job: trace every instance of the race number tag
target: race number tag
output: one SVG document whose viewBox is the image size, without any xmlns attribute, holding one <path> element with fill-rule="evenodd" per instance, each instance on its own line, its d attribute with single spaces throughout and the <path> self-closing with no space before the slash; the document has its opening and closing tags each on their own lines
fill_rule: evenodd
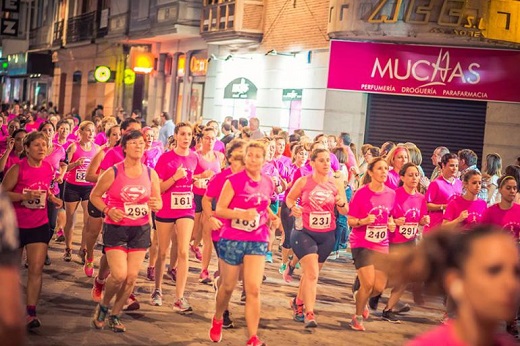
<svg viewBox="0 0 520 346">
<path fill-rule="evenodd" d="M 399 233 L 403 235 L 406 239 L 412 239 L 416 236 L 418 229 L 418 223 L 405 223 L 404 225 L 400 226 L 399 227 Z"/>
<path fill-rule="evenodd" d="M 198 179 L 194 182 L 194 186 L 201 189 L 206 189 L 208 185 L 209 179 Z"/>
<path fill-rule="evenodd" d="M 192 193 L 190 192 L 172 192 L 171 197 L 171 209 L 192 209 Z"/>
<path fill-rule="evenodd" d="M 126 216 L 130 219 L 135 220 L 139 219 L 148 215 L 148 205 L 146 204 L 139 204 L 125 203 L 124 205 L 124 209 Z"/>
<path fill-rule="evenodd" d="M 260 219 L 260 215 L 257 215 L 257 216 L 254 220 L 250 221 L 239 219 L 232 219 L 232 223 L 231 226 L 235 229 L 247 232 L 252 232 L 256 230 L 259 226 Z M 243 211 L 243 209 L 236 208 L 233 210 Z"/>
<path fill-rule="evenodd" d="M 312 229 L 326 229 L 330 228 L 331 222 L 332 217 L 330 212 L 311 212 L 309 218 L 309 224 Z"/>
<path fill-rule="evenodd" d="M 75 182 L 82 183 L 86 183 L 86 170 L 76 170 L 75 178 Z"/>
<path fill-rule="evenodd" d="M 25 193 L 31 191 L 36 191 L 40 192 L 40 197 L 33 200 L 22 201 L 20 204 L 29 209 L 43 209 L 46 207 L 47 191 L 37 190 L 23 189 L 22 193 Z"/>
<path fill-rule="evenodd" d="M 365 237 L 365 240 L 375 243 L 379 243 L 386 239 L 387 237 L 387 226 L 385 225 L 383 226 L 367 226 Z"/>
</svg>

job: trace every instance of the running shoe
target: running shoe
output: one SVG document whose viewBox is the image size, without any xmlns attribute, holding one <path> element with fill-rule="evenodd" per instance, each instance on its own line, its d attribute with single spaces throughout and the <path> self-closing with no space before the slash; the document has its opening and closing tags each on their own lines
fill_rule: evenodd
<svg viewBox="0 0 520 346">
<path fill-rule="evenodd" d="M 64 261 L 69 262 L 72 260 L 72 255 L 71 250 L 70 248 L 66 248 L 64 252 L 63 259 Z"/>
<path fill-rule="evenodd" d="M 64 242 L 65 240 L 65 238 L 64 233 L 62 228 L 60 228 L 56 233 L 55 242 Z"/>
<path fill-rule="evenodd" d="M 213 275 L 214 280 L 216 280 L 220 275 L 220 274 L 219 270 L 216 270 Z"/>
<path fill-rule="evenodd" d="M 240 301 L 242 302 L 246 302 L 246 294 L 245 289 L 243 289 L 241 294 L 241 298 Z"/>
<path fill-rule="evenodd" d="M 199 277 L 199 282 L 203 284 L 211 284 L 212 282 L 211 277 L 210 279 L 209 273 L 207 269 L 203 269 Z"/>
<path fill-rule="evenodd" d="M 135 296 L 133 293 L 131 293 L 124 307 L 123 306 L 123 311 L 134 311 L 140 309 L 140 305 Z"/>
<path fill-rule="evenodd" d="M 147 270 L 147 280 L 150 281 L 155 281 L 155 268 L 153 267 L 148 267 Z"/>
<path fill-rule="evenodd" d="M 225 329 L 229 329 L 234 328 L 234 323 L 231 319 L 230 317 L 231 315 L 229 311 L 227 310 L 225 310 L 223 316 L 223 323 L 222 327 Z"/>
<path fill-rule="evenodd" d="M 175 284 L 176 281 L 176 276 L 177 272 L 176 268 L 172 268 L 167 271 L 168 275 Z"/>
<path fill-rule="evenodd" d="M 297 322 L 304 322 L 305 318 L 303 310 L 304 310 L 304 306 L 303 304 L 299 305 L 296 302 L 296 298 L 294 298 L 290 300 L 290 306 L 293 312 L 293 320 Z"/>
<path fill-rule="evenodd" d="M 155 289 L 151 296 L 151 304 L 154 306 L 162 306 L 162 295 L 160 290 L 159 289 Z"/>
<path fill-rule="evenodd" d="M 365 328 L 363 324 L 363 320 L 362 316 L 358 316 L 354 315 L 349 325 L 350 325 L 351 329 L 358 331 L 365 331 Z"/>
<path fill-rule="evenodd" d="M 278 270 L 280 274 L 283 274 L 286 269 L 287 265 L 286 263 L 282 263 L 279 268 L 279 270 Z"/>
<path fill-rule="evenodd" d="M 401 323 L 401 322 L 396 316 L 394 312 L 390 310 L 383 310 L 382 315 L 382 320 L 387 321 L 393 323 Z"/>
<path fill-rule="evenodd" d="M 363 319 L 366 320 L 370 317 L 370 311 L 368 305 L 369 304 L 366 304 L 362 314 Z"/>
<path fill-rule="evenodd" d="M 268 251 L 266 254 L 265 259 L 266 263 L 273 263 L 273 256 L 271 251 Z"/>
<path fill-rule="evenodd" d="M 108 307 L 103 306 L 99 303 L 96 307 L 93 318 L 92 323 L 93 326 L 97 329 L 103 329 L 108 312 Z"/>
<path fill-rule="evenodd" d="M 91 296 L 94 302 L 100 302 L 102 298 L 105 283 L 100 283 L 99 284 L 98 279 L 97 276 L 94 280 L 94 284 L 92 289 L 91 292 Z"/>
<path fill-rule="evenodd" d="M 85 275 L 88 277 L 92 277 L 94 273 L 94 265 L 92 260 L 88 261 L 87 260 L 83 267 Z"/>
<path fill-rule="evenodd" d="M 336 251 L 332 251 L 330 255 L 327 258 L 327 260 L 337 260 L 338 258 Z"/>
<path fill-rule="evenodd" d="M 126 331 L 126 328 L 122 323 L 118 315 L 110 315 L 108 319 L 108 323 L 109 327 L 113 332 L 117 332 L 117 333 Z"/>
<path fill-rule="evenodd" d="M 300 269 L 301 267 L 300 262 L 298 262 L 296 263 L 294 268 L 296 269 Z"/>
<path fill-rule="evenodd" d="M 29 329 L 39 328 L 41 325 L 41 321 L 35 316 L 27 315 L 26 318 L 26 328 Z"/>
<path fill-rule="evenodd" d="M 409 304 L 405 304 L 401 306 L 396 312 L 396 314 L 400 314 L 408 312 L 412 309 L 411 308 Z"/>
<path fill-rule="evenodd" d="M 202 261 L 202 255 L 198 246 L 192 245 L 190 245 L 191 252 L 192 252 L 198 261 Z"/>
<path fill-rule="evenodd" d="M 178 312 L 182 314 L 191 314 L 193 311 L 192 307 L 189 304 L 187 299 L 183 297 L 181 298 L 176 300 L 176 301 L 173 306 L 173 309 Z"/>
<path fill-rule="evenodd" d="M 371 310 L 376 311 L 378 307 L 379 299 L 381 298 L 381 294 L 378 295 L 373 297 L 370 297 L 370 298 L 368 303 Z"/>
<path fill-rule="evenodd" d="M 212 320 L 212 324 L 209 333 L 209 337 L 212 342 L 217 342 L 215 343 L 221 342 L 222 338 L 223 319 L 221 320 L 216 320 L 214 317 Z"/>
<path fill-rule="evenodd" d="M 290 265 L 290 263 L 288 263 L 286 268 L 284 272 L 283 273 L 283 278 L 285 282 L 290 283 L 291 283 L 293 278 L 292 277 L 293 273 L 295 268 Z"/>
<path fill-rule="evenodd" d="M 51 265 L 51 260 L 48 254 L 47 253 L 44 263 L 44 265 L 48 266 Z"/>
<path fill-rule="evenodd" d="M 266 346 L 265 342 L 264 344 L 256 335 L 250 338 L 247 343 L 246 346 Z"/>
<path fill-rule="evenodd" d="M 318 325 L 316 321 L 315 316 L 313 311 L 310 311 L 306 312 L 304 320 L 305 326 L 305 328 L 316 328 Z"/>
<path fill-rule="evenodd" d="M 519 332 L 517 324 L 517 320 L 515 318 L 515 320 L 506 324 L 506 329 L 507 333 L 514 337 L 518 339 L 519 335 Z"/>
<path fill-rule="evenodd" d="M 86 261 L 87 251 L 86 249 L 80 249 L 78 253 L 78 257 L 80 258 L 80 261 L 82 265 L 85 265 Z"/>
</svg>

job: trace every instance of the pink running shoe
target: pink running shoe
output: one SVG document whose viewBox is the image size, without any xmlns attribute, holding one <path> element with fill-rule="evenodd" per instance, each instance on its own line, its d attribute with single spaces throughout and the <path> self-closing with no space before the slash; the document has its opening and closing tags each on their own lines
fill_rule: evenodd
<svg viewBox="0 0 520 346">
<path fill-rule="evenodd" d="M 94 273 L 94 267 L 93 260 L 87 260 L 84 265 L 83 267 L 85 275 L 88 277 L 92 277 Z"/>
<path fill-rule="evenodd" d="M 211 328 L 209 332 L 209 336 L 211 341 L 216 343 L 221 342 L 222 338 L 223 320 L 216 320 L 214 317 L 212 320 L 212 324 Z"/>
<path fill-rule="evenodd" d="M 202 261 L 202 255 L 198 246 L 192 245 L 190 245 L 190 248 L 192 252 L 198 261 Z"/>
<path fill-rule="evenodd" d="M 104 286 L 105 288 L 105 283 L 100 283 L 99 284 L 98 279 L 97 276 L 94 280 L 94 284 L 92 289 L 91 292 L 91 296 L 94 302 L 100 302 L 102 298 L 103 294 Z"/>
</svg>

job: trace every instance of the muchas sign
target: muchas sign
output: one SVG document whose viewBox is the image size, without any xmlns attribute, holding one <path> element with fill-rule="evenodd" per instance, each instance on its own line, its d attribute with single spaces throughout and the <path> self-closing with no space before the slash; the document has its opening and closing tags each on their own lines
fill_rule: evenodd
<svg viewBox="0 0 520 346">
<path fill-rule="evenodd" d="M 338 41 L 332 41 L 329 66 L 328 88 L 366 92 L 381 93 L 488 101 L 520 102 L 520 70 L 517 65 L 520 60 L 520 51 L 457 48 L 451 47 L 390 44 Z"/>
</svg>

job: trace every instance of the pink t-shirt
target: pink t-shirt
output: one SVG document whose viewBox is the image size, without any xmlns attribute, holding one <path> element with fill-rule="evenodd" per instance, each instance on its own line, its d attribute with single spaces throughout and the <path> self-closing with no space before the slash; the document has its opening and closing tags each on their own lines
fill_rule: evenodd
<svg viewBox="0 0 520 346">
<path fill-rule="evenodd" d="M 114 166 L 118 163 L 123 161 L 124 160 L 124 156 L 122 147 L 119 145 L 112 148 L 107 151 L 105 156 L 101 163 L 99 169 L 105 171 L 109 169 L 109 168 Z"/>
<path fill-rule="evenodd" d="M 33 124 L 27 123 L 26 122 L 25 129 L 27 132 L 28 133 L 32 132 L 37 131 L 40 124 L 36 121 Z"/>
<path fill-rule="evenodd" d="M 395 205 L 392 211 L 392 215 L 394 219 L 405 217 L 405 224 L 402 226 L 397 226 L 395 232 L 389 232 L 389 240 L 390 244 L 404 243 L 415 240 L 420 220 L 427 214 L 427 206 L 425 196 L 418 192 L 412 195 L 407 192 L 404 187 L 400 187 L 395 190 L 396 194 Z"/>
<path fill-rule="evenodd" d="M 452 182 L 447 181 L 443 176 L 439 176 L 438 178 L 431 182 L 425 195 L 427 203 L 440 204 L 448 205 L 448 203 L 454 195 L 460 195 L 462 192 L 462 183 L 460 179 L 456 179 Z M 429 211 L 430 219 L 430 223 L 429 227 L 425 227 L 425 231 L 433 229 L 442 224 L 443 216 L 443 211 Z"/>
<path fill-rule="evenodd" d="M 219 173 L 221 170 L 221 163 L 224 158 L 222 152 L 214 151 L 215 156 L 215 160 L 211 161 L 207 161 L 198 151 L 197 153 L 199 156 L 199 164 L 196 169 L 194 173 L 197 175 L 202 173 L 207 170 L 211 170 L 215 173 Z M 193 185 L 193 193 L 201 196 L 205 193 L 209 180 L 210 179 L 200 179 L 197 183 Z"/>
<path fill-rule="evenodd" d="M 275 188 L 281 184 L 281 176 L 279 171 L 276 165 L 274 159 L 273 161 L 265 162 L 261 170 L 262 173 L 271 178 L 275 186 Z M 275 191 L 271 197 L 271 202 L 276 202 L 279 198 Z"/>
<path fill-rule="evenodd" d="M 65 178 L 66 182 L 69 184 L 81 186 L 92 186 L 95 184 L 85 180 L 86 174 L 87 169 L 91 161 L 96 154 L 98 150 L 98 146 L 92 143 L 91 145 L 91 149 L 87 151 L 82 148 L 78 141 L 76 144 L 76 149 L 72 156 L 70 164 L 72 163 L 80 159 L 80 158 L 84 158 L 83 165 L 75 167 L 69 171 Z"/>
<path fill-rule="evenodd" d="M 494 225 L 502 228 L 510 232 L 516 238 L 514 239 L 520 240 L 520 204 L 514 203 L 511 209 L 505 210 L 501 209 L 499 204 L 496 204 L 490 207 L 486 210 L 482 219 L 482 223 Z"/>
<path fill-rule="evenodd" d="M 273 181 L 269 177 L 262 173 L 260 181 L 256 181 L 252 180 L 244 169 L 244 171 L 231 175 L 228 179 L 234 191 L 234 196 L 229 205 L 229 209 L 244 209 L 255 208 L 259 214 L 258 218 L 251 222 L 235 219 L 234 220 L 224 219 L 223 226 L 221 232 L 221 238 L 231 240 L 242 241 L 269 242 L 268 213 L 267 209 L 269 206 L 271 197 L 274 192 L 274 186 Z"/>
<path fill-rule="evenodd" d="M 280 174 L 280 177 L 286 181 L 288 183 L 291 181 L 292 177 L 291 175 L 295 172 L 290 168 L 292 164 L 292 160 L 288 157 L 282 155 L 282 156 L 279 157 L 273 160 L 274 163 L 278 170 Z M 286 193 L 284 192 L 280 194 L 279 195 L 279 200 L 281 201 L 285 201 L 285 199 Z"/>
<path fill-rule="evenodd" d="M 58 140 L 58 139 L 57 135 L 53 141 L 54 145 L 55 144 L 61 145 L 64 149 L 66 151 L 73 142 L 74 141 L 68 140 L 67 140 L 63 143 L 60 144 Z"/>
<path fill-rule="evenodd" d="M 388 177 L 385 183 L 385 185 L 389 187 L 394 190 L 398 188 L 399 186 L 400 178 L 399 173 L 393 169 L 388 171 Z"/>
<path fill-rule="evenodd" d="M 440 346 L 471 346 L 459 339 L 456 334 L 454 328 L 453 323 L 447 323 L 449 324 L 439 326 L 417 337 L 408 343 L 407 346 L 433 346 L 431 345 Z M 495 346 L 509 346 L 518 345 L 517 341 L 509 335 L 504 333 L 496 333 L 493 344 Z"/>
<path fill-rule="evenodd" d="M 12 192 L 21 193 L 26 189 L 33 190 L 39 190 L 45 192 L 43 197 L 39 200 L 19 202 L 14 202 L 13 204 L 16 214 L 19 227 L 25 229 L 36 228 L 46 224 L 49 222 L 47 214 L 47 202 L 48 192 L 55 173 L 51 165 L 47 162 L 43 161 L 40 167 L 31 167 L 25 157 L 18 163 L 19 169 L 18 180 Z"/>
<path fill-rule="evenodd" d="M 302 191 L 300 204 L 302 208 L 302 216 L 304 228 L 314 232 L 327 232 L 335 230 L 336 226 L 336 222 L 334 213 L 335 209 L 335 199 L 338 194 L 337 188 L 333 181 L 329 180 L 324 183 L 318 183 L 314 180 L 312 174 L 301 179 L 307 179 Z"/>
<path fill-rule="evenodd" d="M 152 146 L 150 149 L 145 151 L 143 157 L 144 155 L 144 161 L 145 165 L 151 168 L 155 168 L 156 165 L 160 157 L 164 152 L 164 150 L 162 146 Z"/>
<path fill-rule="evenodd" d="M 156 215 L 159 218 L 170 219 L 174 219 L 186 217 L 194 217 L 195 211 L 195 204 L 193 200 L 192 186 L 193 182 L 193 177 L 195 170 L 199 164 L 199 158 L 197 154 L 190 150 L 186 156 L 179 155 L 174 151 L 164 153 L 159 159 L 156 166 L 157 173 L 160 179 L 164 181 L 173 176 L 179 167 L 185 168 L 187 172 L 187 176 L 177 181 L 167 190 L 162 193 L 163 207 Z"/>
<path fill-rule="evenodd" d="M 54 144 L 52 153 L 45 157 L 44 161 L 48 162 L 53 168 L 55 172 L 55 176 L 53 180 L 60 175 L 60 163 L 66 161 L 66 155 L 65 151 L 62 146 L 58 144 Z M 60 192 L 58 184 L 53 181 L 51 191 L 55 196 Z"/>
<path fill-rule="evenodd" d="M 228 167 L 215 175 L 209 180 L 205 195 L 206 196 L 213 199 L 215 204 L 219 197 L 223 188 L 225 182 L 232 173 L 231 168 Z M 212 231 L 211 235 L 213 241 L 218 241 L 220 238 L 220 229 L 218 230 Z M 218 218 L 223 222 L 224 222 L 224 219 Z"/>
<path fill-rule="evenodd" d="M 124 212 L 126 216 L 119 222 L 114 222 L 110 217 L 106 216 L 104 221 L 108 224 L 116 224 L 122 226 L 141 226 L 149 223 L 149 212 L 148 203 L 151 193 L 151 188 L 150 169 L 142 164 L 142 174 L 136 178 L 131 178 L 126 175 L 123 162 L 114 165 L 115 173 L 115 179 L 106 193 L 107 195 L 106 202 L 107 206 L 116 208 Z"/>
<path fill-rule="evenodd" d="M 350 237 L 351 248 L 365 248 L 380 252 L 387 253 L 389 245 L 388 234 L 388 220 L 395 203 L 395 191 L 385 185 L 383 192 L 375 192 L 370 189 L 369 185 L 365 185 L 356 191 L 350 204 L 350 211 L 349 215 L 359 219 L 365 218 L 370 214 L 375 215 L 376 219 L 374 223 L 368 226 L 353 227 Z"/>
<path fill-rule="evenodd" d="M 220 152 L 223 154 L 225 154 L 226 148 L 225 144 L 222 141 L 218 139 L 217 138 L 213 149 L 214 150 Z"/>
<path fill-rule="evenodd" d="M 101 146 L 107 143 L 107 138 L 105 132 L 99 132 L 96 136 L 94 142 L 96 144 L 99 146 Z"/>
<path fill-rule="evenodd" d="M 21 159 L 20 158 L 13 149 L 9 154 L 4 168 L 4 172 L 6 172 L 15 164 L 19 163 Z"/>
<path fill-rule="evenodd" d="M 447 205 L 444 215 L 444 220 L 452 221 L 459 217 L 462 212 L 466 210 L 468 211 L 468 218 L 462 222 L 463 229 L 469 229 L 474 225 L 481 222 L 484 213 L 487 208 L 487 204 L 485 201 L 478 199 L 474 201 L 469 201 L 463 198 L 463 196 L 457 195 L 452 198 L 452 199 Z"/>
</svg>

